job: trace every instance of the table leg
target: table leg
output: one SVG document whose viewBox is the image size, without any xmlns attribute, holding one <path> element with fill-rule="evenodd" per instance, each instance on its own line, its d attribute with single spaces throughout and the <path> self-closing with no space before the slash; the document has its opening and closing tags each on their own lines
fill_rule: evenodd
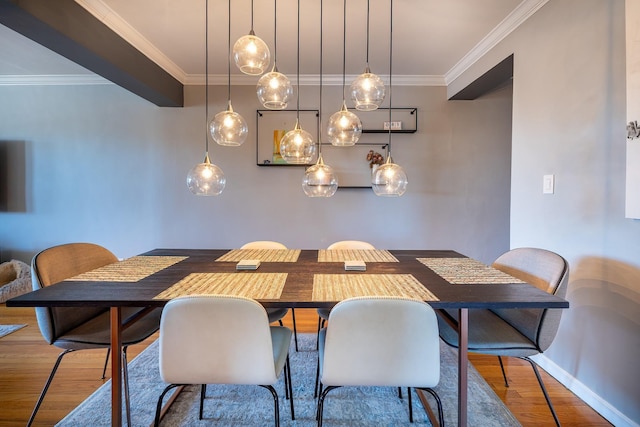
<svg viewBox="0 0 640 427">
<path fill-rule="evenodd" d="M 111 336 L 111 382 L 112 386 L 111 401 L 111 412 L 112 426 L 117 427 L 122 427 L 122 339 L 121 332 L 122 326 L 121 319 L 122 315 L 120 307 L 110 307 Z"/>
<path fill-rule="evenodd" d="M 458 356 L 458 426 L 467 427 L 468 393 L 468 308 L 459 308 L 458 333 L 459 335 Z"/>
</svg>

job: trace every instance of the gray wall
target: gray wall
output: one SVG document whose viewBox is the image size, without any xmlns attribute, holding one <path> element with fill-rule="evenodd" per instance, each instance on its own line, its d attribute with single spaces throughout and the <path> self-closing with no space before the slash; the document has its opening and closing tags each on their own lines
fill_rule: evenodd
<svg viewBox="0 0 640 427">
<path fill-rule="evenodd" d="M 23 212 L 0 212 L 0 246 L 6 259 L 13 257 L 28 261 L 35 252 L 56 244 L 73 241 L 92 241 L 106 246 L 123 258 L 158 247 L 233 248 L 253 239 L 274 239 L 297 248 L 321 248 L 338 239 L 363 239 L 385 248 L 450 248 L 488 262 L 508 248 L 510 168 L 511 96 L 510 86 L 474 102 L 447 102 L 445 87 L 395 87 L 393 105 L 418 107 L 418 133 L 394 136 L 394 160 L 405 168 L 410 181 L 407 193 L 399 199 L 378 198 L 370 189 L 342 189 L 331 199 L 308 199 L 301 190 L 303 167 L 258 167 L 255 163 L 255 111 L 258 107 L 253 87 L 243 86 L 233 88 L 234 108 L 246 118 L 251 128 L 247 142 L 239 148 L 221 147 L 211 143 L 211 159 L 225 171 L 228 185 L 221 196 L 211 198 L 191 196 L 184 182 L 189 168 L 203 160 L 205 139 L 204 87 L 186 87 L 186 107 L 180 109 L 158 108 L 115 86 L 0 86 L 0 140 L 24 142 L 24 180 L 26 207 Z M 210 88 L 210 116 L 226 107 L 226 87 Z M 341 88 L 325 87 L 324 105 L 331 113 L 340 107 Z M 317 87 L 302 87 L 301 108 L 317 108 Z M 369 167 L 363 155 L 360 167 Z"/>
<path fill-rule="evenodd" d="M 572 306 L 564 315 L 557 338 L 541 363 L 587 401 L 607 415 L 617 425 L 640 425 L 640 386 L 637 363 L 640 352 L 640 220 L 624 219 L 625 168 L 625 65 L 624 0 L 564 0 L 549 2 L 449 88 L 453 92 L 509 54 L 514 52 L 512 189 L 511 200 L 511 246 L 541 246 L 558 252 L 568 259 L 572 269 L 568 297 Z M 543 174 L 555 174 L 556 190 L 554 195 L 542 195 L 542 178 Z"/>
</svg>

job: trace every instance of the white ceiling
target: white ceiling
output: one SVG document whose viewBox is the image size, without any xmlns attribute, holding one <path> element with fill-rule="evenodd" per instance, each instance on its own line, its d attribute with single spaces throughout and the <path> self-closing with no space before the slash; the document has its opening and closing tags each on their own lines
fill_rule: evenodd
<svg viewBox="0 0 640 427">
<path fill-rule="evenodd" d="M 477 58 L 482 52 L 495 44 L 544 4 L 547 0 L 393 0 L 393 74 L 418 81 L 447 83 Z M 75 0 L 81 5 L 184 84 L 200 83 L 204 74 L 205 60 L 205 0 L 162 1 L 154 0 Z M 0 76 L 73 75 L 92 73 L 7 28 L 0 25 Z M 323 0 L 323 73 L 341 78 L 343 63 L 343 0 Z M 320 0 L 300 0 L 300 75 L 318 75 L 319 69 Z M 370 0 L 370 64 L 373 72 L 384 76 L 389 73 L 390 0 Z M 358 75 L 364 70 L 366 57 L 366 0 L 347 0 L 346 75 Z M 209 0 L 209 73 L 221 79 L 227 74 L 228 0 Z M 289 75 L 296 75 L 297 0 L 277 0 L 278 70 Z M 274 28 L 274 0 L 254 0 L 254 31 L 271 47 L 273 63 Z M 231 42 L 248 33 L 251 27 L 251 0 L 232 0 L 231 5 Z M 231 74 L 241 74 L 232 63 Z"/>
</svg>

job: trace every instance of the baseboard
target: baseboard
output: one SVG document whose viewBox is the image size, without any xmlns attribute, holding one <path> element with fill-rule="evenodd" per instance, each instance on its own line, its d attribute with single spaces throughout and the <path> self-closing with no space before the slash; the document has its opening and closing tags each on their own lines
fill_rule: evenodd
<svg viewBox="0 0 640 427">
<path fill-rule="evenodd" d="M 596 411 L 616 427 L 640 427 L 640 425 L 626 416 L 601 397 L 595 393 L 574 377 L 564 370 L 543 354 L 532 357 L 538 365 Z"/>
</svg>

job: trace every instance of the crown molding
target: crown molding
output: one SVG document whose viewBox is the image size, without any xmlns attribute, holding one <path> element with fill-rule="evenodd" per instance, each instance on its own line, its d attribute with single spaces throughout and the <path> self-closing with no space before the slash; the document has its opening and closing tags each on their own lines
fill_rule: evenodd
<svg viewBox="0 0 640 427">
<path fill-rule="evenodd" d="M 77 75 L 0 75 L 0 86 L 53 86 L 76 85 L 106 85 L 115 84 L 97 74 L 79 74 Z"/>
<path fill-rule="evenodd" d="M 550 0 L 524 0 L 499 24 L 473 48 L 456 64 L 444 75 L 444 81 L 447 86 L 461 75 L 482 57 L 486 54 L 537 11 Z"/>
</svg>

